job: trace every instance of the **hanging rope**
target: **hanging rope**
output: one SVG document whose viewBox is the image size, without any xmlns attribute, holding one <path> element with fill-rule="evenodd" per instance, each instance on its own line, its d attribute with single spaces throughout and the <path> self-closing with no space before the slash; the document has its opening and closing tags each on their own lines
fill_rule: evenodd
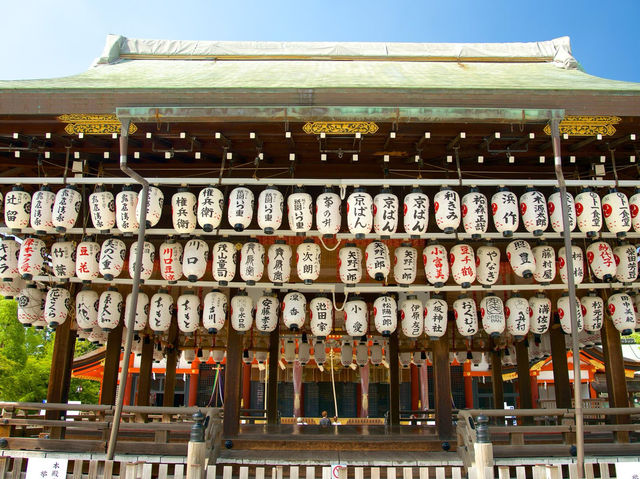
<svg viewBox="0 0 640 479">
<path fill-rule="evenodd" d="M 334 369 L 334 365 L 333 361 L 334 357 L 333 349 L 332 347 L 330 351 L 331 365 L 331 376 L 332 386 L 334 405 L 335 416 L 338 417 L 339 415 L 338 413 L 337 400 L 335 384 Z"/>
<path fill-rule="evenodd" d="M 341 307 L 339 308 L 337 307 L 335 295 L 335 289 L 333 289 L 332 292 L 332 302 L 335 310 L 338 311 L 343 311 L 346 304 L 346 303 L 349 293 L 347 290 L 345 293 L 345 295 L 343 303 Z"/>
<path fill-rule="evenodd" d="M 335 238 L 337 239 L 337 243 L 332 247 L 331 248 L 326 245 L 321 235 L 319 238 L 322 245 L 325 249 L 326 250 L 330 252 L 334 251 L 338 248 L 341 243 L 341 242 L 343 240 Z"/>
</svg>

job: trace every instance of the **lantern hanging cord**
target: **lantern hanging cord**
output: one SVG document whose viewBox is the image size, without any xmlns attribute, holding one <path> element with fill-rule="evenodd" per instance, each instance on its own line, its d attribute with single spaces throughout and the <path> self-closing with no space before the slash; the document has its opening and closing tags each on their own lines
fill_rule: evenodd
<svg viewBox="0 0 640 479">
<path fill-rule="evenodd" d="M 330 252 L 334 251 L 338 248 L 341 243 L 342 240 L 341 239 L 337 239 L 337 243 L 332 247 L 328 247 L 325 243 L 322 236 L 319 236 L 319 239 L 322 245 L 325 249 L 325 250 Z"/>
<path fill-rule="evenodd" d="M 461 171 L 459 153 L 459 146 L 455 146 L 454 148 L 456 164 L 457 174 L 458 174 L 459 186 L 462 186 L 462 182 Z"/>
<path fill-rule="evenodd" d="M 63 186 L 66 186 L 67 182 L 67 178 L 69 162 L 70 158 L 70 152 L 71 146 L 66 146 L 65 165 L 63 175 Z"/>
<path fill-rule="evenodd" d="M 331 362 L 330 367 L 331 365 L 331 378 L 333 395 L 335 414 L 336 417 L 338 417 L 337 399 L 335 386 L 334 367 L 334 355 L 333 348 L 331 348 L 330 352 Z"/>
<path fill-rule="evenodd" d="M 615 149 L 610 147 L 609 146 L 609 150 L 611 157 L 612 165 L 612 169 L 614 177 L 616 189 L 619 185 L 618 172 L 616 167 L 615 156 Z"/>
<path fill-rule="evenodd" d="M 332 300 L 334 308 L 337 311 L 343 311 L 346 304 L 346 303 L 349 293 L 348 291 L 345 291 L 345 295 L 344 300 L 342 305 L 339 309 L 336 304 L 335 292 L 335 288 L 333 289 L 332 290 Z"/>
</svg>

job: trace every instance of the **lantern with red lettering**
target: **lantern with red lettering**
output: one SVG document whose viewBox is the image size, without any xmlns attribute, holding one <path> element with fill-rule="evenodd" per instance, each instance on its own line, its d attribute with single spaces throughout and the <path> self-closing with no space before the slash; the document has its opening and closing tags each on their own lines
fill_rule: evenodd
<svg viewBox="0 0 640 479">
<path fill-rule="evenodd" d="M 84 282 L 82 283 L 90 282 L 99 276 L 99 264 L 101 248 L 100 244 L 91 240 L 91 238 L 87 238 L 87 241 L 83 241 L 78 244 L 76 251 L 76 265 L 75 263 L 76 276 Z"/>
<path fill-rule="evenodd" d="M 638 255 L 635 246 L 625 242 L 621 244 L 613 249 L 614 258 L 616 265 L 616 280 L 623 283 L 630 283 L 635 281 L 638 276 Z"/>
<path fill-rule="evenodd" d="M 528 301 L 529 305 L 530 323 L 530 331 L 534 334 L 539 336 L 547 332 L 550 325 L 551 317 L 551 300 L 542 293 L 538 293 L 534 296 L 530 297 Z"/>
<path fill-rule="evenodd" d="M 562 216 L 561 197 L 560 191 L 557 187 L 549 197 L 547 203 L 551 226 L 555 232 L 564 232 L 564 224 Z M 565 197 L 568 209 L 569 227 L 570 231 L 574 230 L 576 226 L 576 211 L 574 198 L 571 193 L 567 192 Z"/>
<path fill-rule="evenodd" d="M 25 326 L 29 326 L 43 318 L 46 295 L 43 291 L 39 290 L 36 284 L 30 284 L 21 290 L 17 298 L 17 318 L 20 323 Z"/>
<path fill-rule="evenodd" d="M 586 251 L 587 259 L 590 267 L 594 275 L 597 279 L 609 282 L 612 280 L 616 273 L 616 265 L 612 249 L 609 244 L 603 241 L 595 241 L 588 245 Z"/>
<path fill-rule="evenodd" d="M 104 233 L 114 227 L 116 222 L 115 201 L 113 194 L 109 191 L 104 190 L 101 185 L 98 185 L 93 193 L 89 197 L 89 205 L 92 222 L 95 228 Z"/>
<path fill-rule="evenodd" d="M 474 240 L 480 239 L 487 231 L 488 223 L 488 201 L 485 195 L 479 192 L 478 188 L 472 187 L 469 193 L 463 196 L 461 204 L 461 209 L 463 226 L 466 233 L 471 235 Z"/>
<path fill-rule="evenodd" d="M 197 215 L 197 197 L 186 188 L 179 188 L 177 193 L 173 195 L 171 200 L 172 214 L 172 221 L 174 230 L 179 234 L 191 234 L 196 229 Z"/>
<path fill-rule="evenodd" d="M 636 188 L 635 193 L 629 199 L 629 206 L 632 225 L 635 232 L 640 232 L 640 188 Z"/>
<path fill-rule="evenodd" d="M 48 290 L 45 301 L 44 318 L 48 326 L 54 329 L 65 322 L 69 313 L 70 303 L 70 295 L 68 290 L 61 288 L 55 287 Z"/>
<path fill-rule="evenodd" d="M 476 252 L 476 279 L 484 288 L 488 288 L 497 282 L 499 276 L 500 262 L 500 249 L 489 243 L 478 248 Z"/>
<path fill-rule="evenodd" d="M 211 186 L 201 190 L 198 196 L 198 201 L 196 214 L 198 223 L 205 232 L 210 232 L 219 227 L 223 215 L 224 199 L 223 193 L 216 187 Z"/>
<path fill-rule="evenodd" d="M 395 330 L 397 326 L 397 304 L 395 299 L 389 295 L 385 295 L 375 298 L 373 305 L 374 321 L 376 329 L 379 333 L 386 337 L 390 336 Z"/>
<path fill-rule="evenodd" d="M 455 232 L 460 224 L 461 219 L 460 206 L 460 199 L 458 193 L 449 187 L 442 187 L 436 194 L 434 197 L 434 213 L 437 226 L 447 234 L 451 234 Z"/>
<path fill-rule="evenodd" d="M 99 261 L 99 273 L 108 281 L 110 281 L 114 278 L 119 276 L 122 271 L 126 254 L 126 245 L 122 240 L 111 237 L 104 241 L 101 247 Z"/>
<path fill-rule="evenodd" d="M 580 299 L 583 313 L 584 326 L 584 330 L 592 333 L 599 331 L 602 327 L 604 319 L 604 300 L 594 292 L 590 292 Z"/>
<path fill-rule="evenodd" d="M 565 334 L 571 334 L 572 332 L 570 309 L 570 298 L 567 293 L 563 293 L 556 303 L 562 329 Z M 575 311 L 576 311 L 577 333 L 581 332 L 583 329 L 583 323 L 582 304 L 576 300 Z"/>
<path fill-rule="evenodd" d="M 231 191 L 228 202 L 228 210 L 227 214 L 229 223 L 236 231 L 242 231 L 248 227 L 252 221 L 254 205 L 254 195 L 252 191 L 245 187 L 237 187 Z"/>
<path fill-rule="evenodd" d="M 494 225 L 497 232 L 501 233 L 505 237 L 511 237 L 519 226 L 519 215 L 518 200 L 515 194 L 504 187 L 500 187 L 496 193 L 492 196 L 491 203 L 491 207 Z"/>
<path fill-rule="evenodd" d="M 190 282 L 194 282 L 202 278 L 205 274 L 209 255 L 209 248 L 206 242 L 200 239 L 191 239 L 186 244 L 184 248 L 182 270 L 184 275 Z"/>
<path fill-rule="evenodd" d="M 204 300 L 203 315 L 202 320 L 203 326 L 209 334 L 216 334 L 224 327 L 227 315 L 228 303 L 226 295 L 216 289 L 206 294 Z"/>
<path fill-rule="evenodd" d="M 282 317 L 284 325 L 292 331 L 299 331 L 304 324 L 305 323 L 307 302 L 305 296 L 301 293 L 294 291 L 289 293 L 283 298 L 282 307 Z"/>
<path fill-rule="evenodd" d="M 609 297 L 607 301 L 607 311 L 610 316 L 613 323 L 617 330 L 621 332 L 622 335 L 628 335 L 632 333 L 636 324 L 636 316 L 633 305 L 633 300 L 629 294 L 622 292 L 617 292 Z"/>
<path fill-rule="evenodd" d="M 171 238 L 159 246 L 159 265 L 161 276 L 170 284 L 174 284 L 181 279 L 182 275 L 183 249 L 182 245 Z"/>
<path fill-rule="evenodd" d="M 307 232 L 311 230 L 313 221 L 313 199 L 310 194 L 306 193 L 303 187 L 296 187 L 293 194 L 289 195 L 287 199 L 287 207 L 289 228 L 299 236 L 305 236 Z"/>
<path fill-rule="evenodd" d="M 631 228 L 631 216 L 629 202 L 628 198 L 624 193 L 620 192 L 613 188 L 602 199 L 602 210 L 605 223 L 609 231 L 615 234 L 620 238 L 624 237 Z"/>
<path fill-rule="evenodd" d="M 526 230 L 536 236 L 541 236 L 548 226 L 549 219 L 548 218 L 547 207 L 544 195 L 540 192 L 529 186 L 526 191 L 520 198 L 520 212 L 522 217 L 522 221 Z"/>
<path fill-rule="evenodd" d="M 365 260 L 367 272 L 369 276 L 377 281 L 385 281 L 389 274 L 390 270 L 390 263 L 389 250 L 386 244 L 380 241 L 373 241 L 366 246 L 365 253 Z"/>
<path fill-rule="evenodd" d="M 46 252 L 46 247 L 45 242 L 38 238 L 30 237 L 24 240 L 20 248 L 18 260 L 18 270 L 22 278 L 26 280 L 31 280 L 33 277 L 41 274 L 44 268 L 44 259 Z"/>
<path fill-rule="evenodd" d="M 536 266 L 534 255 L 528 242 L 524 240 L 514 240 L 507 245 L 506 251 L 507 257 L 514 273 L 519 277 L 530 278 L 535 270 Z"/>
<path fill-rule="evenodd" d="M 362 297 L 356 295 L 348 298 L 344 306 L 345 318 L 345 330 L 348 335 L 354 337 L 360 337 L 366 335 L 368 331 L 368 312 L 366 304 Z"/>
<path fill-rule="evenodd" d="M 529 304 L 528 300 L 515 294 L 506 300 L 504 311 L 505 309 L 506 328 L 507 332 L 519 340 L 528 334 L 530 325 L 530 317 Z"/>
<path fill-rule="evenodd" d="M 122 296 L 115 287 L 110 287 L 100 295 L 98 310 L 98 319 L 97 326 L 104 331 L 109 331 L 116 328 L 118 326 L 123 308 L 123 298 Z"/>
<path fill-rule="evenodd" d="M 635 330 L 636 332 L 640 331 L 640 313 L 639 315 L 640 309 L 640 293 L 636 292 L 634 296 L 634 307 L 636 314 L 636 318 L 637 318 Z"/>
<path fill-rule="evenodd" d="M 311 332 L 317 339 L 323 339 L 330 335 L 333 327 L 333 302 L 325 295 L 319 294 L 309 301 L 310 326 Z"/>
<path fill-rule="evenodd" d="M 556 275 L 556 259 L 555 250 L 550 246 L 545 243 L 541 243 L 532 249 L 535 266 L 533 273 L 534 280 L 545 285 L 552 282 Z"/>
<path fill-rule="evenodd" d="M 153 186 L 149 186 L 147 198 L 146 221 L 146 227 L 149 228 L 154 226 L 159 222 L 162 212 L 164 200 L 164 193 L 157 187 Z M 140 197 L 136 205 L 136 219 L 140 218 L 142 204 L 142 200 Z"/>
<path fill-rule="evenodd" d="M 348 368 L 352 364 L 353 360 L 353 346 L 349 339 L 344 338 L 340 346 L 340 360 L 343 367 Z"/>
<path fill-rule="evenodd" d="M 18 266 L 20 247 L 16 240 L 0 237 L 0 277 L 3 281 L 8 282 L 15 278 L 20 277 Z"/>
<path fill-rule="evenodd" d="M 373 204 L 373 226 L 374 232 L 380 235 L 382 239 L 389 239 L 397 230 L 399 215 L 399 202 L 398 197 L 394 194 L 390 188 L 382 188 L 379 193 L 374 197 Z"/>
<path fill-rule="evenodd" d="M 411 243 L 402 243 L 402 245 L 394 250 L 394 276 L 396 283 L 400 286 L 407 287 L 415 281 L 417 272 L 417 250 L 411 246 Z"/>
<path fill-rule="evenodd" d="M 64 240 L 53 243 L 51 249 L 51 256 L 52 272 L 56 278 L 63 281 L 67 280 L 75 275 L 76 267 L 76 243 L 72 241 L 66 241 Z"/>
<path fill-rule="evenodd" d="M 368 348 L 366 342 L 360 341 L 356 346 L 356 364 L 360 367 L 365 367 L 368 362 Z"/>
<path fill-rule="evenodd" d="M 116 196 L 116 227 L 127 236 L 138 230 L 139 226 L 138 217 L 136 214 L 138 199 L 138 192 L 133 191 L 131 187 L 127 185 Z"/>
<path fill-rule="evenodd" d="M 4 213 L 5 223 L 7 227 L 13 230 L 19 230 L 28 226 L 29 224 L 31 209 L 31 195 L 25 191 L 21 186 L 14 186 L 11 191 L 7 192 L 5 195 L 4 203 L 5 209 Z"/>
<path fill-rule="evenodd" d="M 12 299 L 17 296 L 20 292 L 25 286 L 25 282 L 22 278 L 18 277 L 16 278 L 5 278 L 0 284 L 0 295 L 6 299 Z"/>
<path fill-rule="evenodd" d="M 382 346 L 375 338 L 370 348 L 370 360 L 372 365 L 376 366 L 382 364 L 383 357 L 382 350 Z"/>
<path fill-rule="evenodd" d="M 362 275 L 362 251 L 353 243 L 347 243 L 345 247 L 340 249 L 338 259 L 339 276 L 341 281 L 349 286 L 353 286 L 361 281 Z"/>
<path fill-rule="evenodd" d="M 480 301 L 480 310 L 483 328 L 487 335 L 494 337 L 498 337 L 504 330 L 506 325 L 504 307 L 502 300 L 497 296 L 493 294 L 488 294 Z"/>
<path fill-rule="evenodd" d="M 234 279 L 236 272 L 236 251 L 235 246 L 233 243 L 225 241 L 214 243 L 212 251 L 212 271 L 214 280 L 218 282 L 221 286 L 225 286 Z"/>
<path fill-rule="evenodd" d="M 326 237 L 331 237 L 340 231 L 342 221 L 341 210 L 341 201 L 339 196 L 329 187 L 325 187 L 323 192 L 316 199 L 316 227 L 319 233 Z"/>
<path fill-rule="evenodd" d="M 152 243 L 145 241 L 143 244 L 142 258 L 140 270 L 140 279 L 143 281 L 150 278 L 153 272 L 155 253 L 155 248 Z M 129 263 L 129 274 L 131 278 L 134 278 L 135 271 L 137 267 L 136 260 L 138 245 L 137 241 L 130 246 Z"/>
<path fill-rule="evenodd" d="M 454 315 L 458 332 L 461 336 L 469 338 L 478 333 L 478 325 L 477 308 L 474 299 L 462 294 L 453 304 Z"/>
<path fill-rule="evenodd" d="M 373 224 L 373 198 L 362 188 L 355 188 L 353 193 L 347 198 L 347 220 L 348 228 L 351 234 L 355 235 L 356 239 L 363 239 L 365 235 L 371 232 Z"/>
<path fill-rule="evenodd" d="M 77 191 L 73 185 L 69 185 L 59 190 L 56 194 L 52 216 L 52 223 L 58 233 L 65 233 L 67 229 L 74 227 L 81 207 L 82 199 L 82 195 Z"/>
<path fill-rule="evenodd" d="M 465 244 L 456 244 L 451 249 L 449 255 L 451 269 L 451 273 L 455 282 L 465 288 L 469 288 L 476 278 L 476 262 L 473 248 L 469 245 Z"/>
<path fill-rule="evenodd" d="M 430 339 L 435 340 L 445 335 L 447 327 L 448 306 L 446 301 L 439 295 L 435 295 L 426 301 L 424 309 L 424 331 Z"/>
<path fill-rule="evenodd" d="M 52 192 L 49 187 L 45 185 L 38 191 L 34 193 L 31 202 L 31 212 L 30 217 L 31 227 L 35 229 L 37 234 L 53 233 L 54 231 L 52 216 L 53 216 L 53 208 L 55 201 L 55 193 Z"/>
<path fill-rule="evenodd" d="M 448 257 L 446 249 L 443 245 L 431 242 L 423 249 L 423 262 L 427 281 L 431 284 L 438 288 L 442 287 L 447 281 L 450 273 L 449 268 Z"/>
<path fill-rule="evenodd" d="M 250 330 L 253 324 L 253 312 L 254 310 L 252 297 L 248 296 L 247 291 L 241 291 L 231 299 L 231 325 L 233 329 L 240 333 Z"/>
<path fill-rule="evenodd" d="M 187 291 L 177 298 L 177 319 L 178 329 L 187 336 L 190 336 L 198 330 L 200 318 L 200 298 L 196 295 L 194 291 Z"/>
<path fill-rule="evenodd" d="M 401 324 L 401 328 L 404 335 L 409 338 L 417 338 L 422 335 L 424 328 L 424 314 L 422 301 L 418 299 L 416 295 L 408 295 L 405 299 L 400 301 L 399 306 Z"/>
<path fill-rule="evenodd" d="M 296 255 L 297 275 L 306 284 L 311 284 L 320 276 L 321 256 L 321 249 L 319 245 L 315 243 L 313 239 L 306 239 L 302 244 L 298 245 Z"/>
<path fill-rule="evenodd" d="M 151 297 L 149 311 L 149 325 L 155 334 L 160 334 L 163 332 L 168 330 L 171 324 L 171 321 L 174 308 L 174 304 L 172 296 L 169 294 L 167 289 L 161 288 Z"/>
<path fill-rule="evenodd" d="M 140 331 L 144 330 L 148 323 L 148 318 L 150 310 L 150 303 L 149 296 L 143 292 L 139 292 L 137 298 L 136 309 L 134 317 L 133 330 L 136 331 Z M 133 302 L 133 296 L 131 293 L 126 296 L 125 305 L 124 319 L 126 327 L 128 322 Z"/>
<path fill-rule="evenodd" d="M 584 258 L 582 250 L 578 245 L 571 245 L 571 254 L 573 265 L 574 284 L 578 284 L 582 283 L 584 276 Z M 564 284 L 568 284 L 568 265 L 565 247 L 561 247 L 558 252 L 558 262 L 559 272 L 561 279 Z"/>
<path fill-rule="evenodd" d="M 404 215 L 403 223 L 405 232 L 411 235 L 412 238 L 417 238 L 422 234 L 427 233 L 428 221 L 429 199 L 427 195 L 423 193 L 419 187 L 414 187 L 411 192 L 404 197 Z"/>
<path fill-rule="evenodd" d="M 279 302 L 277 298 L 274 294 L 266 294 L 259 297 L 256 304 L 256 314 L 255 321 L 257 330 L 263 333 L 269 333 L 275 330 L 278 325 Z"/>
<path fill-rule="evenodd" d="M 602 217 L 601 200 L 597 193 L 588 188 L 584 188 L 575 198 L 575 204 L 577 223 L 580 231 L 587 234 L 587 237 L 593 237 L 599 232 L 602 227 Z"/>
<path fill-rule="evenodd" d="M 290 281 L 292 249 L 288 246 L 284 240 L 276 240 L 276 242 L 269 247 L 267 257 L 267 271 L 269 280 L 277 286 L 281 286 L 284 283 Z"/>
<path fill-rule="evenodd" d="M 269 186 L 259 194 L 257 208 L 257 220 L 259 228 L 266 234 L 272 234 L 279 229 L 282 223 L 284 200 L 283 195 L 275 186 Z"/>
<path fill-rule="evenodd" d="M 262 278 L 264 271 L 264 261 L 265 253 L 264 246 L 258 242 L 255 238 L 251 238 L 245 243 L 243 245 L 240 252 L 240 275 L 243 281 L 245 281 L 247 285 L 253 285 Z"/>
<path fill-rule="evenodd" d="M 87 339 L 93 344 L 97 346 L 104 345 L 107 341 L 108 337 L 108 333 L 102 331 L 95 327 L 89 334 Z"/>
</svg>

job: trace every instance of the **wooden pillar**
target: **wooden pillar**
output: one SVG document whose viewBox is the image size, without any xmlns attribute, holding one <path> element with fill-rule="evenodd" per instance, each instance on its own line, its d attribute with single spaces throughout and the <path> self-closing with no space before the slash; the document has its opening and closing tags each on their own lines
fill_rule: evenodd
<svg viewBox="0 0 640 479">
<path fill-rule="evenodd" d="M 473 379 L 471 375 L 471 361 L 467 361 L 463 363 L 464 384 L 465 396 L 465 408 L 469 409 L 473 409 L 474 405 L 473 396 Z"/>
<path fill-rule="evenodd" d="M 452 418 L 451 378 L 449 358 L 449 342 L 447 337 L 441 337 L 439 340 L 431 342 L 433 350 L 434 390 L 435 413 L 436 417 L 436 425 L 439 439 L 444 440 L 448 440 L 454 437 Z"/>
<path fill-rule="evenodd" d="M 119 368 L 121 356 L 121 350 L 123 330 L 123 322 L 121 321 L 116 328 L 109 332 L 106 349 L 102 382 L 99 401 L 100 405 L 114 405 L 116 397 Z"/>
<path fill-rule="evenodd" d="M 242 371 L 242 336 L 229 325 L 227 335 L 227 352 L 225 370 L 223 421 L 223 434 L 228 437 L 237 435 L 239 431 L 240 411 L 240 395 Z"/>
<path fill-rule="evenodd" d="M 420 391 L 420 381 L 418 368 L 413 362 L 410 366 L 411 378 L 411 409 L 415 411 L 419 409 Z"/>
<path fill-rule="evenodd" d="M 620 334 L 609 318 L 605 318 L 601 332 L 602 344 L 604 359 L 605 371 L 609 403 L 609 407 L 614 408 L 625 408 L 629 407 L 629 401 L 624 366 L 624 361 L 621 348 Z M 629 442 L 629 433 L 624 431 L 615 433 L 617 442 Z M 623 424 L 630 422 L 630 416 L 614 416 L 615 423 Z"/>
<path fill-rule="evenodd" d="M 553 324 L 549 330 L 550 337 L 554 383 L 554 390 L 557 408 L 571 408 L 571 401 L 572 393 L 569 378 L 566 346 L 564 334 L 559 324 Z"/>
<path fill-rule="evenodd" d="M 529 367 L 528 349 L 526 340 L 515 342 L 518 381 L 519 405 L 519 409 L 530 409 L 533 407 L 531 389 L 531 381 Z M 531 424 L 533 417 L 524 417 L 522 420 L 522 424 Z"/>
<path fill-rule="evenodd" d="M 495 349 L 491 351 L 491 370 L 492 392 L 494 403 L 494 408 L 499 409 L 504 409 L 504 390 L 502 376 L 502 363 L 500 350 Z"/>
<path fill-rule="evenodd" d="M 389 369 L 390 385 L 389 408 L 389 425 L 400 425 L 399 400 L 399 341 L 397 329 L 389 338 L 389 348 L 388 355 Z"/>
<path fill-rule="evenodd" d="M 279 331 L 277 327 L 275 330 L 270 333 L 269 342 L 269 352 L 268 375 L 267 390 L 265 396 L 267 399 L 267 424 L 278 424 L 279 419 L 278 416 L 278 365 L 280 349 Z"/>
<path fill-rule="evenodd" d="M 171 324 L 168 336 L 168 341 L 170 345 L 167 349 L 166 354 L 166 359 L 165 376 L 163 392 L 163 407 L 173 407 L 174 403 L 176 376 L 179 349 L 178 346 L 178 334 L 177 321 L 173 320 Z"/>
<path fill-rule="evenodd" d="M 146 336 L 143 340 L 141 360 L 140 365 L 140 369 L 137 387 L 137 393 L 136 406 L 148 406 L 149 404 L 151 384 L 154 343 L 152 336 Z"/>
<path fill-rule="evenodd" d="M 251 363 L 243 363 L 242 388 L 242 408 L 246 409 L 250 409 L 251 389 L 251 375 L 252 367 Z"/>
</svg>

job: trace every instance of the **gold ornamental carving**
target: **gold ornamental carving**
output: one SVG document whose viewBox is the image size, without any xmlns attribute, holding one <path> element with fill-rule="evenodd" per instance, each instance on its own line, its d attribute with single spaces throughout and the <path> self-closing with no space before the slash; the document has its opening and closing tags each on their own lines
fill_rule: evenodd
<svg viewBox="0 0 640 479">
<path fill-rule="evenodd" d="M 317 122 L 307 122 L 303 127 L 303 131 L 308 134 L 319 134 L 324 133 L 328 135 L 349 134 L 354 134 L 358 133 L 365 134 L 372 134 L 378 131 L 377 123 L 364 121 L 355 121 L 351 122 L 347 121 L 319 121 Z"/>
<path fill-rule="evenodd" d="M 65 132 L 71 135 L 81 133 L 95 135 L 104 135 L 119 134 L 121 131 L 121 124 L 115 114 L 64 114 L 57 118 L 59 121 L 67 123 L 65 127 Z M 130 122 L 129 131 L 129 135 L 137 131 L 137 126 Z"/>
<path fill-rule="evenodd" d="M 566 134 L 570 136 L 596 136 L 599 134 L 603 136 L 611 136 L 617 131 L 613 125 L 620 123 L 621 118 L 616 116 L 567 116 L 560 122 L 559 127 L 560 134 Z M 545 126 L 544 131 L 547 135 L 551 135 L 551 128 L 549 124 Z"/>
</svg>

